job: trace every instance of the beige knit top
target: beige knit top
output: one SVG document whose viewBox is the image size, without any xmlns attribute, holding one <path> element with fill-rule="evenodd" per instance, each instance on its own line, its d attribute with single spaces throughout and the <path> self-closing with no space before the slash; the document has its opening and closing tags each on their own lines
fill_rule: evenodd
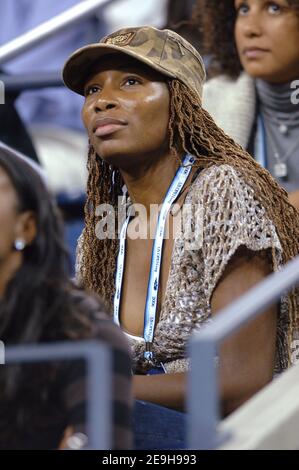
<svg viewBox="0 0 299 470">
<path fill-rule="evenodd" d="M 193 329 L 198 329 L 205 323 L 211 320 L 211 296 L 230 259 L 241 245 L 255 251 L 270 249 L 274 270 L 280 269 L 282 248 L 272 221 L 267 216 L 264 209 L 254 196 L 254 192 L 232 166 L 226 165 L 208 167 L 200 173 L 190 187 L 183 206 L 189 208 L 183 218 L 182 229 L 178 231 L 174 244 L 170 270 L 166 288 L 164 301 L 161 308 L 160 317 L 156 325 L 152 348 L 157 360 L 163 362 L 167 372 L 182 372 L 188 369 L 188 359 L 186 355 L 186 346 Z M 277 372 L 286 367 L 287 363 L 286 337 L 288 322 L 288 314 L 286 300 L 282 300 L 278 324 L 278 331 L 276 370 Z M 145 372 L 143 356 L 145 346 L 143 338 L 128 335 L 131 342 L 135 372 Z M 79 242 L 79 259 L 80 257 L 80 240 Z"/>
</svg>

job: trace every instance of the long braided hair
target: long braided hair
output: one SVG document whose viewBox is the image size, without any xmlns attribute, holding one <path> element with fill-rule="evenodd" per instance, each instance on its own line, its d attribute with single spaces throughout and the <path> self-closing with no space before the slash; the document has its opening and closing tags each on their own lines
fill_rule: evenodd
<svg viewBox="0 0 299 470">
<path fill-rule="evenodd" d="M 264 207 L 268 216 L 275 225 L 283 251 L 283 263 L 287 262 L 299 254 L 299 212 L 290 204 L 286 191 L 279 186 L 270 173 L 258 164 L 241 146 L 236 143 L 219 128 L 207 111 L 203 109 L 195 93 L 178 80 L 168 80 L 170 95 L 169 146 L 174 158 L 178 158 L 178 148 L 183 149 L 186 153 L 190 153 L 196 157 L 196 165 L 201 168 L 207 168 L 213 165 L 227 164 L 235 168 L 248 184 L 254 189 L 255 197 Z M 98 239 L 95 235 L 97 220 L 95 208 L 99 205 L 105 203 L 114 206 L 116 217 L 118 198 L 122 193 L 123 182 L 119 171 L 106 163 L 95 153 L 94 149 L 90 147 L 88 159 L 88 169 L 89 175 L 87 187 L 87 200 L 85 208 L 85 215 L 86 225 L 80 242 L 81 256 L 78 277 L 86 288 L 96 292 L 105 300 L 107 306 L 111 308 L 113 299 L 116 264 L 116 260 L 118 252 L 118 238 Z M 290 331 L 299 325 L 297 310 L 296 294 L 293 290 L 289 296 Z"/>
</svg>

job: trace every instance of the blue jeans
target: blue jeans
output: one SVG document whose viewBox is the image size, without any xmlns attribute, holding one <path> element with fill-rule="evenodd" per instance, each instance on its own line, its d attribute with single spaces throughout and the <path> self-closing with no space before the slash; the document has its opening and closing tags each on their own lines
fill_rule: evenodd
<svg viewBox="0 0 299 470">
<path fill-rule="evenodd" d="M 185 422 L 185 414 L 171 409 L 147 402 L 141 401 L 135 401 L 133 417 L 134 447 L 137 450 L 165 450 L 184 449 L 186 440 L 185 435 L 185 431 L 186 427 Z"/>
</svg>

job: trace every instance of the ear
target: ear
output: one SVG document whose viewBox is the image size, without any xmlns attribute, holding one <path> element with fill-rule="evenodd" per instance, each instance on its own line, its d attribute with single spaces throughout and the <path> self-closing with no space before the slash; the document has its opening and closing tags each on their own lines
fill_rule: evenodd
<svg viewBox="0 0 299 470">
<path fill-rule="evenodd" d="M 36 216 L 33 211 L 27 211 L 22 213 L 18 216 L 18 220 L 16 230 L 16 237 L 21 239 L 25 241 L 26 246 L 31 245 L 35 239 L 37 234 L 37 225 Z"/>
</svg>

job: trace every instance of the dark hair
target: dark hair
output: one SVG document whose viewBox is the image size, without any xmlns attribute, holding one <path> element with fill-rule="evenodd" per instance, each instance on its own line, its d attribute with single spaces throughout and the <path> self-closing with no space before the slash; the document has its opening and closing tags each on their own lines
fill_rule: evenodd
<svg viewBox="0 0 299 470">
<path fill-rule="evenodd" d="M 0 149 L 0 165 L 8 175 L 16 192 L 18 200 L 18 212 L 33 211 L 36 218 L 37 234 L 32 244 L 24 248 L 24 262 L 8 285 L 4 299 L 1 303 L 0 318 L 0 338 L 7 343 L 39 341 L 46 324 L 49 320 L 49 307 L 56 309 L 55 305 L 65 300 L 66 290 L 69 285 L 68 274 L 68 254 L 63 243 L 63 229 L 60 215 L 51 195 L 41 177 L 30 164 L 8 150 Z"/>
<path fill-rule="evenodd" d="M 17 344 L 46 342 L 87 337 L 91 328 L 87 313 L 96 307 L 93 303 L 83 302 L 84 294 L 70 282 L 68 275 L 68 254 L 63 242 L 63 226 L 57 207 L 42 178 L 34 168 L 11 151 L 0 148 L 0 167 L 7 173 L 18 197 L 18 212 L 30 211 L 35 213 L 37 224 L 37 234 L 32 244 L 24 249 L 24 260 L 21 267 L 9 283 L 0 304 L 0 338 L 6 345 Z M 51 410 L 49 415 L 51 420 L 59 408 L 59 403 L 50 402 L 49 395 L 52 382 L 57 379 L 57 364 L 48 365 L 41 364 L 32 366 L 5 366 L 0 369 L 0 443 L 7 442 L 17 431 L 21 432 L 34 426 L 33 421 L 34 409 L 37 425 L 40 407 L 46 404 Z M 48 423 L 42 422 L 43 427 Z"/>
<path fill-rule="evenodd" d="M 165 28 L 173 30 L 182 36 L 192 44 L 196 49 L 200 50 L 200 46 L 201 42 L 199 32 L 198 34 L 198 29 L 191 20 L 193 8 L 195 0 L 169 0 L 167 8 L 167 22 Z"/>
<path fill-rule="evenodd" d="M 200 53 L 209 55 L 211 60 L 209 67 L 209 76 L 215 76 L 223 73 L 233 78 L 237 78 L 243 69 L 239 58 L 234 39 L 234 30 L 236 15 L 234 4 L 234 0 L 197 0 L 193 15 L 193 22 L 199 31 L 202 41 Z M 287 0 L 290 7 L 294 9 L 295 13 L 299 16 L 299 0 Z"/>
</svg>

